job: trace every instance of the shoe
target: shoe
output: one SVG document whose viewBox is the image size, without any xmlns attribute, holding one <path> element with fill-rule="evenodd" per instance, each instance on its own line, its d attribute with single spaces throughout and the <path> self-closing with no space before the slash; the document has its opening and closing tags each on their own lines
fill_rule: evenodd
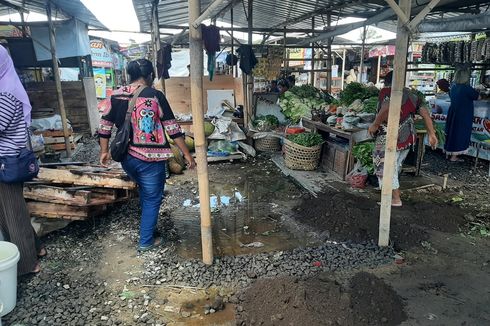
<svg viewBox="0 0 490 326">
<path fill-rule="evenodd" d="M 153 244 L 146 246 L 138 246 L 138 251 L 143 252 L 151 250 L 156 248 L 162 245 L 164 241 L 163 240 L 162 238 L 156 238 L 153 243 Z"/>
</svg>

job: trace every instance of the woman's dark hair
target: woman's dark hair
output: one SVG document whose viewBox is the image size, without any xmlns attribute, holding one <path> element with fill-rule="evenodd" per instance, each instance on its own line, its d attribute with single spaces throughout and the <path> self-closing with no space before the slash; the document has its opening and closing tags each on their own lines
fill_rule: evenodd
<svg viewBox="0 0 490 326">
<path fill-rule="evenodd" d="M 149 60 L 145 59 L 139 59 L 130 62 L 127 67 L 127 73 L 128 73 L 130 77 L 130 81 L 133 82 L 137 80 L 142 77 L 146 79 L 148 79 L 154 72 L 153 64 Z"/>
<path fill-rule="evenodd" d="M 384 84 L 385 86 L 392 85 L 393 73 L 393 71 L 391 71 L 387 73 L 384 78 Z"/>
</svg>

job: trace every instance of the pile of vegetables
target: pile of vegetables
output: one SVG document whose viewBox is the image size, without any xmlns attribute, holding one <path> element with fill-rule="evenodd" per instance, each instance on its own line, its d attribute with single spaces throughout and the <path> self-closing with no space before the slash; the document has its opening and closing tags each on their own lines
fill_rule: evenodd
<svg viewBox="0 0 490 326">
<path fill-rule="evenodd" d="M 374 166 L 372 155 L 374 150 L 374 142 L 362 142 L 364 143 L 357 144 L 353 147 L 353 151 L 352 153 L 353 155 L 356 159 L 367 171 L 370 175 L 374 174 L 375 169 Z"/>
<path fill-rule="evenodd" d="M 257 129 L 256 130 L 265 132 L 266 131 L 270 131 L 277 128 L 280 124 L 279 120 L 276 116 L 272 115 L 264 115 L 266 116 L 261 116 L 257 118 L 253 121 L 253 127 Z"/>
<path fill-rule="evenodd" d="M 297 123 L 303 117 L 311 115 L 311 110 L 328 103 L 329 98 L 325 95 L 325 93 L 318 89 L 309 85 L 304 85 L 300 86 L 295 86 L 280 96 L 280 105 L 285 116 L 294 123 Z"/>
<path fill-rule="evenodd" d="M 321 135 L 317 133 L 305 132 L 304 133 L 289 135 L 287 139 L 299 145 L 306 147 L 312 147 L 317 146 L 323 143 L 324 141 Z"/>
<path fill-rule="evenodd" d="M 363 101 L 370 98 L 375 97 L 377 98 L 379 94 L 379 90 L 375 87 L 369 87 L 357 82 L 350 82 L 344 89 L 340 94 L 340 103 L 347 106 L 351 105 L 355 100 L 359 100 Z"/>
<path fill-rule="evenodd" d="M 378 101 L 378 97 L 371 97 L 363 101 L 363 109 L 362 111 L 366 113 L 372 113 L 376 114 L 377 113 Z"/>
</svg>

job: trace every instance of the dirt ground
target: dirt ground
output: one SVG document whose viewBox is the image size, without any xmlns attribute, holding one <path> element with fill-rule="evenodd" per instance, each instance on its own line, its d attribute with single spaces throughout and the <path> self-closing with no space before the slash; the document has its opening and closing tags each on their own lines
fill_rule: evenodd
<svg viewBox="0 0 490 326">
<path fill-rule="evenodd" d="M 271 280 L 260 280 L 244 292 L 238 315 L 239 322 L 252 325 L 388 325 L 395 326 L 407 319 L 401 298 L 395 293 L 393 289 L 375 276 L 365 272 L 359 272 L 346 281 L 345 285 L 336 280 L 335 275 L 323 273 L 317 275 L 307 280 L 299 280 L 295 278 L 279 278 Z"/>
<path fill-rule="evenodd" d="M 200 249 L 197 189 L 194 172 L 172 177 L 168 185 L 159 229 L 166 240 L 166 245 L 154 252 L 138 256 L 135 249 L 138 237 L 139 211 L 135 204 L 115 208 L 110 215 L 86 222 L 76 222 L 43 238 L 50 254 L 42 262 L 43 271 L 39 275 L 20 279 L 17 309 L 2 320 L 5 325 L 218 325 L 309 325 L 490 325 L 490 237 L 486 235 L 490 219 L 488 180 L 481 176 L 487 167 L 472 172 L 471 183 L 465 182 L 464 174 L 452 170 L 451 188 L 445 191 L 419 190 L 403 193 L 404 206 L 393 210 L 391 237 L 397 256 L 389 256 L 385 263 L 351 264 L 355 260 L 364 261 L 381 254 L 374 249 L 377 238 L 379 206 L 375 203 L 380 194 L 372 189 L 362 192 L 341 188 L 336 191 L 326 190 L 322 196 L 314 198 L 284 177 L 265 157 L 250 162 L 209 166 L 213 207 L 213 232 L 216 253 L 222 256 L 209 268 L 199 263 Z M 302 249 L 337 242 L 338 249 Z M 288 270 L 288 262 L 298 270 L 298 275 L 280 274 Z M 231 283 L 217 282 L 216 276 L 230 279 Z M 221 300 L 225 304 L 216 309 L 211 307 Z M 216 277 L 205 281 L 199 279 L 210 275 Z M 244 246 L 256 242 L 263 246 Z M 337 262 L 339 254 L 346 256 Z M 431 157 L 431 163 L 439 158 Z"/>
</svg>

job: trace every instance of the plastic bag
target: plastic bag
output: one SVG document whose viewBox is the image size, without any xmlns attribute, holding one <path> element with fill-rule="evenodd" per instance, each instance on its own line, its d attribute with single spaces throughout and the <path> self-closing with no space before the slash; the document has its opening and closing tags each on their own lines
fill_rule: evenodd
<svg viewBox="0 0 490 326">
<path fill-rule="evenodd" d="M 368 176 L 368 171 L 359 163 L 361 162 L 357 162 L 354 167 L 352 171 L 349 172 L 346 176 L 346 181 L 350 184 L 352 188 L 359 189 L 364 189 L 366 186 L 366 184 Z"/>
<path fill-rule="evenodd" d="M 208 151 L 210 154 L 217 153 L 228 154 L 228 155 L 237 151 L 237 144 L 226 140 L 214 140 L 216 141 L 211 141 L 208 147 Z"/>
</svg>

